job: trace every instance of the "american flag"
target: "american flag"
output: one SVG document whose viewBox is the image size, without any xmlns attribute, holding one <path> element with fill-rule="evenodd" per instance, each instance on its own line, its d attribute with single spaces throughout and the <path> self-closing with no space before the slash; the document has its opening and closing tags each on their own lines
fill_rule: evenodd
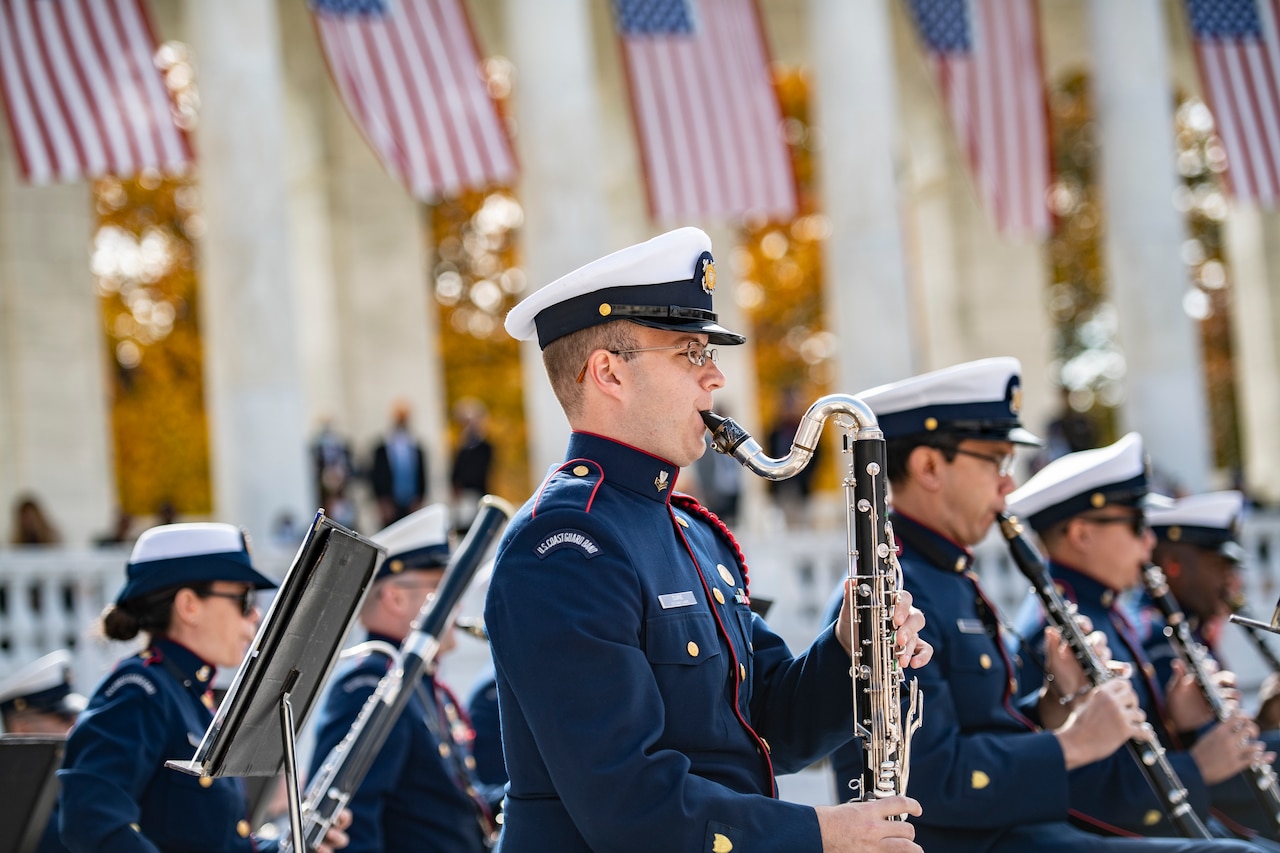
<svg viewBox="0 0 1280 853">
<path fill-rule="evenodd" d="M 1275 0 L 1187 0 L 1186 4 L 1193 34 L 1196 57 L 1208 105 L 1215 118 L 1218 132 L 1227 153 L 1227 183 L 1237 198 L 1273 208 L 1280 194 L 1280 79 L 1280 36 L 1277 32 L 1278 7 Z"/>
<path fill-rule="evenodd" d="M 985 205 L 1002 234 L 1043 236 L 1051 224 L 1046 201 L 1050 159 L 1036 4 L 1027 0 L 909 0 L 910 10 L 933 69 L 952 124 Z"/>
<path fill-rule="evenodd" d="M 145 168 L 179 172 L 193 160 L 189 140 L 173 119 L 171 98 L 155 60 L 156 41 L 143 0 L 0 0 L 0 86 L 4 91 L 5 109 L 23 181 L 38 184 L 73 181 L 105 174 L 132 175 Z"/>
<path fill-rule="evenodd" d="M 514 181 L 518 169 L 507 133 L 483 78 L 477 43 L 461 0 L 312 0 L 311 9 L 329 69 L 347 108 L 385 168 L 421 200 L 432 201 L 467 190 Z"/>
<path fill-rule="evenodd" d="M 790 219 L 797 210 L 795 179 L 789 151 L 782 133 L 781 113 L 770 71 L 770 59 L 754 0 L 614 0 L 631 103 L 646 178 L 651 215 L 659 220 L 754 214 L 776 219 Z"/>
</svg>

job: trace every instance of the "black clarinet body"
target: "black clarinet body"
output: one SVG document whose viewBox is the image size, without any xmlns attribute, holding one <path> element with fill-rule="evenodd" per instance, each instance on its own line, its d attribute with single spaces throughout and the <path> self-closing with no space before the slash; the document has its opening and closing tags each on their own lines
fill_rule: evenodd
<svg viewBox="0 0 1280 853">
<path fill-rule="evenodd" d="M 1165 619 L 1164 634 L 1195 680 L 1218 722 L 1225 722 L 1230 716 L 1230 710 L 1212 678 L 1206 648 L 1194 639 L 1184 613 L 1169 587 L 1165 575 L 1159 567 L 1149 564 L 1143 571 L 1143 581 L 1148 593 Z M 1246 768 L 1244 772 L 1261 807 L 1271 821 L 1273 830 L 1280 830 L 1280 792 L 1277 788 L 1277 779 L 1274 769 L 1266 763 L 1259 762 Z"/>
<path fill-rule="evenodd" d="M 1064 600 L 1056 588 L 1041 556 L 1025 535 L 1018 519 L 1007 513 L 1000 513 L 999 527 L 1007 541 L 1014 563 L 1030 582 L 1045 611 L 1049 623 L 1057 628 L 1091 683 L 1098 687 L 1111 679 L 1112 675 L 1089 646 L 1085 636 L 1075 618 L 1075 607 Z M 1154 732 L 1148 724 L 1148 739 L 1130 739 L 1126 745 L 1154 791 L 1171 822 L 1181 835 L 1190 838 L 1212 838 L 1210 832 L 1191 806 L 1186 788 L 1170 764 Z"/>
</svg>

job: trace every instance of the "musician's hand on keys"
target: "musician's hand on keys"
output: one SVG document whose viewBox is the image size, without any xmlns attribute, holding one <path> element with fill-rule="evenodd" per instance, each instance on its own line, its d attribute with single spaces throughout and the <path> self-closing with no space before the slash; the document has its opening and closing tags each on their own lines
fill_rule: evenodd
<svg viewBox="0 0 1280 853">
<path fill-rule="evenodd" d="M 1172 663 L 1173 672 L 1166 690 L 1166 699 L 1169 717 L 1177 731 L 1194 731 L 1214 721 L 1214 714 L 1198 684 L 1181 659 L 1175 659 Z"/>
<path fill-rule="evenodd" d="M 339 813 L 330 829 L 326 833 L 324 842 L 318 847 L 316 853 L 330 853 L 347 847 L 349 839 L 345 832 L 352 822 L 352 811 L 344 808 Z"/>
<path fill-rule="evenodd" d="M 1145 737 L 1144 727 L 1146 718 L 1131 684 L 1127 680 L 1115 679 L 1094 688 L 1073 703 L 1075 706 L 1064 724 L 1055 730 L 1063 752 L 1066 769 L 1071 770 L 1109 756 L 1131 739 Z"/>
<path fill-rule="evenodd" d="M 916 828 L 906 821 L 889 820 L 891 816 L 905 814 L 917 817 L 922 812 L 919 803 L 914 799 L 899 796 L 865 802 L 815 807 L 819 824 L 824 853 L 870 853 L 877 850 L 886 853 L 922 853 L 922 848 L 914 842 Z"/>
<path fill-rule="evenodd" d="M 900 666 L 918 668 L 927 664 L 932 657 L 933 649 L 929 643 L 919 637 L 919 631 L 925 626 L 925 616 L 922 611 L 912 606 L 913 598 L 908 590 L 899 590 L 892 623 L 897 627 L 896 636 L 897 658 Z"/>
<path fill-rule="evenodd" d="M 907 590 L 899 590 L 893 616 L 893 623 L 896 629 L 895 642 L 897 660 L 901 666 L 922 667 L 931 659 L 933 652 L 932 646 L 918 636 L 925 623 L 925 614 L 912 606 L 912 596 Z M 846 651 L 851 653 L 851 635 L 850 622 L 854 605 L 850 591 L 851 580 L 845 579 L 844 584 L 844 600 L 834 628 L 837 638 Z"/>
<path fill-rule="evenodd" d="M 1216 724 L 1197 740 L 1190 753 L 1206 783 L 1212 785 L 1230 779 L 1252 764 L 1259 762 L 1272 763 L 1275 754 L 1266 752 L 1264 743 L 1257 740 L 1258 732 L 1257 725 L 1245 715 L 1238 713 Z"/>
</svg>

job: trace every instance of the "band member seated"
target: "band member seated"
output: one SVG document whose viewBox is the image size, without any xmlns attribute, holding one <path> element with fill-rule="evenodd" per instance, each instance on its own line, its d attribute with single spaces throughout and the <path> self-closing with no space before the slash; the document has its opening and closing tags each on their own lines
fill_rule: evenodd
<svg viewBox="0 0 1280 853">
<path fill-rule="evenodd" d="M 1221 491 L 1184 497 L 1168 507 L 1147 509 L 1146 517 L 1156 538 L 1152 561 L 1159 568 L 1204 662 L 1206 674 L 1220 681 L 1227 677 L 1216 646 L 1229 616 L 1240 603 L 1240 570 L 1247 554 L 1237 538 L 1244 504 L 1240 491 Z M 1143 648 L 1154 668 L 1156 684 L 1168 684 L 1180 655 L 1166 630 L 1166 618 L 1147 590 L 1134 605 L 1133 621 Z M 1274 840 L 1278 838 L 1276 820 L 1262 810 L 1251 779 L 1242 773 L 1210 789 L 1213 806 L 1241 825 L 1250 827 Z M 1271 753 L 1280 748 L 1280 732 L 1263 730 L 1259 736 Z M 1190 733 L 1181 739 L 1189 743 L 1197 733 Z M 1230 694 L 1226 688 L 1219 695 Z"/>
<path fill-rule="evenodd" d="M 1209 816 L 1210 787 L 1230 779 L 1265 754 L 1255 724 L 1237 709 L 1230 719 L 1217 724 L 1202 693 L 1179 663 L 1174 665 L 1172 680 L 1160 684 L 1129 619 L 1120 607 L 1120 594 L 1140 586 L 1142 568 L 1149 563 L 1155 539 L 1145 521 L 1144 506 L 1151 502 L 1141 436 L 1132 432 L 1110 446 L 1068 454 L 1051 462 L 1008 497 L 1010 510 L 1034 529 L 1047 555 L 1048 571 L 1065 598 L 1105 636 L 1115 662 L 1130 665 L 1132 686 L 1196 812 L 1215 834 L 1228 835 L 1228 829 Z M 1019 650 L 1021 690 L 1039 689 L 1042 683 L 1040 632 L 1044 617 L 1037 601 L 1024 606 L 1016 621 L 1020 635 L 1029 640 Z M 1156 812 L 1117 808 L 1127 802 L 1118 799 L 1097 804 L 1090 814 L 1104 811 L 1110 821 L 1132 831 L 1150 834 L 1171 834 L 1174 828 Z M 1134 774 L 1135 796 L 1143 790 L 1141 777 Z M 1199 734 L 1194 742 L 1183 737 L 1194 732 Z M 1132 763 L 1119 766 L 1132 772 Z"/>
<path fill-rule="evenodd" d="M 178 523 L 151 528 L 138 537 L 126 568 L 126 583 L 102 617 L 102 630 L 109 639 L 127 641 L 141 633 L 147 636 L 143 650 L 120 661 L 94 692 L 70 734 L 59 780 L 58 825 L 62 842 L 74 853 L 180 850 L 192 853 L 269 853 L 277 848 L 276 842 L 252 836 L 243 781 L 233 777 L 195 777 L 163 767 L 167 759 L 190 759 L 213 718 L 214 702 L 211 687 L 218 667 L 238 667 L 256 633 L 260 617 L 255 592 L 277 585 L 254 568 L 244 533 L 233 525 L 218 523 Z M 351 817 L 345 813 L 331 831 L 321 850 L 339 849 L 346 840 L 341 830 Z"/>
<path fill-rule="evenodd" d="M 1135 851 L 1249 850 L 1242 842 L 1161 840 L 1096 836 L 1071 823 L 1086 817 L 1074 811 L 1077 774 L 1115 755 L 1129 761 L 1122 745 L 1142 733 L 1143 716 L 1131 686 L 1121 679 L 1094 689 L 1055 629 L 1047 630 L 1047 660 L 1058 691 L 1036 690 L 1019 702 L 1016 674 L 1003 646 L 1003 622 L 981 585 L 972 549 L 986 538 L 1015 484 L 1012 473 L 1016 449 L 1040 443 L 1021 425 L 1020 363 L 1006 356 L 965 363 L 874 388 L 857 395 L 873 410 L 887 439 L 892 523 L 905 585 L 928 618 L 920 636 L 935 648 L 933 660 L 917 672 L 924 701 L 923 720 L 910 745 L 911 766 L 907 793 L 921 802 L 922 814 L 913 819 L 921 846 L 932 853 L 1023 853 L 1027 851 Z M 860 777 L 863 763 L 855 742 L 833 755 L 838 797 L 850 797 L 849 781 Z M 1096 781 L 1103 796 L 1128 797 L 1130 791 L 1109 786 L 1106 778 Z M 1108 652 L 1104 643 L 1096 649 L 1103 658 Z"/>
<path fill-rule="evenodd" d="M 698 229 L 682 228 L 597 260 L 534 292 L 509 313 L 505 327 L 517 340 L 538 340 L 551 384 L 573 430 L 565 457 L 512 520 L 499 547 L 483 614 L 495 661 L 503 745 L 510 779 L 500 848 L 503 853 L 613 851 L 752 851 L 759 853 L 874 850 L 918 851 L 910 824 L 885 818 L 919 810 L 907 797 L 816 807 L 778 800 L 775 773 L 797 771 L 835 748 L 851 731 L 849 625 L 830 626 L 797 656 L 751 610 L 747 562 L 726 527 L 692 498 L 677 492 L 679 473 L 707 450 L 703 417 L 726 378 L 716 365 L 716 346 L 738 345 L 745 339 L 719 325 L 711 304 L 717 281 L 709 237 Z M 916 638 L 924 617 L 903 597 L 893 616 L 900 665 L 922 665 L 930 650 Z"/>
<path fill-rule="evenodd" d="M 65 649 L 52 652 L 23 667 L 0 681 L 0 717 L 5 734 L 66 734 L 88 701 L 84 696 L 73 691 L 71 680 L 71 653 Z"/>
<path fill-rule="evenodd" d="M 495 818 L 504 792 L 501 785 L 484 786 L 476 780 L 471 750 L 474 732 L 464 710 L 447 686 L 426 671 L 418 684 L 404 686 L 413 693 L 348 806 L 353 814 L 348 851 L 447 851 L 451 853 L 477 853 L 486 849 L 496 829 Z M 448 510 L 442 504 L 427 506 L 388 526 L 372 537 L 388 551 L 358 616 L 369 635 L 362 655 L 336 678 L 328 693 L 318 723 L 311 775 L 315 775 L 332 749 L 343 739 L 394 660 L 420 609 L 438 586 L 450 556 Z M 456 646 L 453 625 L 439 639 L 441 656 Z"/>
</svg>

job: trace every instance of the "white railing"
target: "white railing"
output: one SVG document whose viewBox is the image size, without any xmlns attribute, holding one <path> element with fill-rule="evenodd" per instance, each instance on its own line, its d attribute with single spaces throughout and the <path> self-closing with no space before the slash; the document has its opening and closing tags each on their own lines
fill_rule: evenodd
<svg viewBox="0 0 1280 853">
<path fill-rule="evenodd" d="M 121 657 L 136 648 L 138 644 L 108 641 L 97 628 L 98 617 L 124 584 L 128 548 L 70 549 L 37 547 L 0 549 L 0 678 L 51 650 L 63 648 L 73 651 L 73 679 L 76 689 L 87 694 Z M 286 569 L 288 558 L 280 553 L 255 558 L 260 569 L 270 576 L 280 578 Z"/>
<path fill-rule="evenodd" d="M 88 693 L 117 660 L 136 645 L 108 642 L 95 631 L 97 618 L 122 585 L 128 552 L 117 549 L 78 550 L 24 548 L 0 550 L 0 677 L 54 648 L 73 649 L 75 683 L 80 691 Z M 847 568 L 845 532 L 841 529 L 763 532 L 737 531 L 749 561 L 752 594 L 775 601 L 767 621 L 796 649 L 805 647 L 819 629 L 822 614 Z M 1254 615 L 1269 619 L 1280 591 L 1280 513 L 1255 513 L 1244 525 L 1242 540 L 1250 556 L 1243 580 Z M 1011 563 L 1005 545 L 995 534 L 978 548 L 977 566 L 985 590 L 1002 611 L 1011 617 L 1027 592 L 1027 584 Z M 1247 693 L 1254 690 L 1269 671 L 1240 629 L 1231 625 L 1224 633 L 1223 654 Z M 464 643 L 449 667 L 453 685 L 465 689 L 472 675 L 484 665 L 484 650 Z M 282 577 L 291 554 L 275 552 L 254 555 L 259 568 L 271 577 Z M 465 608 L 468 615 L 479 615 L 483 599 L 483 588 L 469 589 Z M 1280 652 L 1280 636 L 1272 645 Z"/>
</svg>

